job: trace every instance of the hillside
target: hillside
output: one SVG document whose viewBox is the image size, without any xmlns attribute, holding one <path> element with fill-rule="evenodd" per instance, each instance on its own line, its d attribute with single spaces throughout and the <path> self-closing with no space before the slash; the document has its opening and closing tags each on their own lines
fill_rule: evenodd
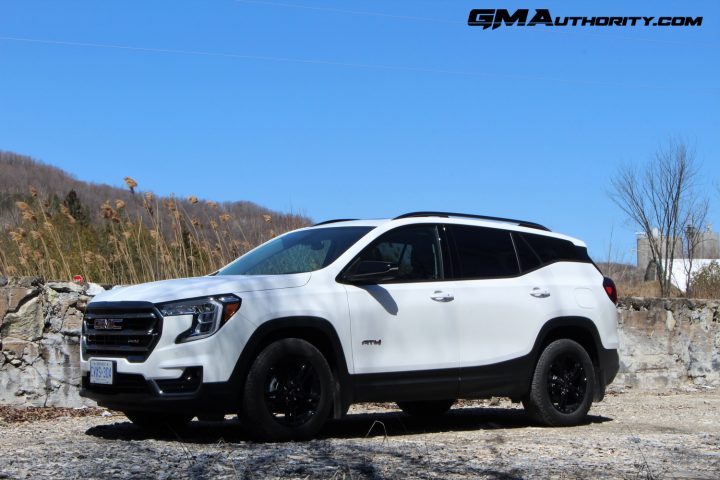
<svg viewBox="0 0 720 480">
<path fill-rule="evenodd" d="M 159 197 L 144 191 L 131 178 L 125 179 L 128 189 L 82 181 L 58 168 L 15 153 L 0 151 L 0 275 L 35 275 L 60 279 L 82 274 L 91 280 L 109 283 L 129 283 L 163 278 L 206 274 L 226 263 L 258 244 L 280 233 L 309 224 L 309 218 L 273 211 L 248 201 L 222 202 L 200 200 L 196 198 Z"/>
<path fill-rule="evenodd" d="M 31 187 L 35 188 L 42 197 L 64 199 L 71 190 L 75 191 L 80 201 L 87 209 L 93 222 L 98 222 L 102 219 L 101 208 L 103 203 L 120 199 L 125 202 L 128 213 L 134 214 L 144 214 L 143 203 L 144 194 L 141 189 L 134 194 L 127 189 L 82 181 L 56 167 L 35 160 L 30 157 L 0 150 L 0 225 L 15 217 L 15 200 L 29 197 Z M 305 217 L 273 211 L 248 201 L 221 202 L 220 207 L 246 227 L 254 227 L 264 224 L 263 215 L 270 215 L 278 223 L 292 222 L 309 223 L 309 219 Z M 204 220 L 214 216 L 216 208 L 212 206 L 213 202 L 198 202 L 194 209 L 197 216 Z M 191 203 L 186 199 L 175 199 L 186 209 Z M 165 197 L 157 197 L 160 203 L 170 199 Z"/>
</svg>

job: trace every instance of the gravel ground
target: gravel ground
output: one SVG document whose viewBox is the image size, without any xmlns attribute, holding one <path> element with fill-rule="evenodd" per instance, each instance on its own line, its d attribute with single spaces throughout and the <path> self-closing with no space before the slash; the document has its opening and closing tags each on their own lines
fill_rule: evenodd
<svg viewBox="0 0 720 480">
<path fill-rule="evenodd" d="M 136 428 L 121 415 L 99 416 L 96 410 L 86 417 L 65 417 L 0 423 L 0 478 L 166 479 L 205 478 L 317 478 L 340 479 L 381 478 L 614 478 L 641 479 L 682 478 L 720 479 L 720 390 L 706 390 L 693 392 L 647 393 L 631 391 L 611 394 L 592 408 L 588 424 L 571 428 L 538 428 L 529 423 L 521 408 L 504 400 L 464 402 L 439 419 L 419 421 L 405 415 L 387 405 L 355 405 L 346 419 L 328 424 L 318 440 L 296 443 L 260 444 L 248 441 L 240 425 L 234 419 L 219 423 L 193 421 L 187 429 L 176 434 L 148 434 Z"/>
</svg>

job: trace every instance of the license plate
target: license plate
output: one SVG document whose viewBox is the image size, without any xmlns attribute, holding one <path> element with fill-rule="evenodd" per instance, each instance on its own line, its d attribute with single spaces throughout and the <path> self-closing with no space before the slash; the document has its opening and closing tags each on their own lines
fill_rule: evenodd
<svg viewBox="0 0 720 480">
<path fill-rule="evenodd" d="M 113 381 L 113 361 L 94 360 L 90 360 L 90 384 L 97 384 L 112 385 Z"/>
</svg>

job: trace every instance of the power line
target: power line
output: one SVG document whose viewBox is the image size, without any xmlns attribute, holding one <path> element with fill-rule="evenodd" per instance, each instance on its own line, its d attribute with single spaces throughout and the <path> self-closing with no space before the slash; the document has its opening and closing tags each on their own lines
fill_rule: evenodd
<svg viewBox="0 0 720 480">
<path fill-rule="evenodd" d="M 369 16 L 389 18 L 406 20 L 421 21 L 459 25 L 464 25 L 467 21 L 459 21 L 425 17 L 409 16 L 376 12 L 347 10 L 335 8 L 285 3 L 261 0 L 233 0 L 238 3 L 253 4 L 278 7 L 298 9 L 320 11 L 348 15 Z"/>
<path fill-rule="evenodd" d="M 690 88 L 686 85 L 679 86 L 669 85 L 634 84 L 618 82 L 604 82 L 589 80 L 539 76 L 500 74 L 461 70 L 442 69 L 414 66 L 344 62 L 324 60 L 266 56 L 193 50 L 159 48 L 100 43 L 78 42 L 18 37 L 0 36 L 0 41 L 29 43 L 71 47 L 108 49 L 150 53 L 200 56 L 262 61 L 329 66 L 364 69 L 421 73 L 473 77 L 496 80 L 537 81 L 571 85 L 628 88 L 658 90 L 671 90 L 679 88 L 685 91 L 690 90 L 694 93 L 718 93 L 720 89 L 710 89 L 704 92 L 700 90 Z"/>
</svg>

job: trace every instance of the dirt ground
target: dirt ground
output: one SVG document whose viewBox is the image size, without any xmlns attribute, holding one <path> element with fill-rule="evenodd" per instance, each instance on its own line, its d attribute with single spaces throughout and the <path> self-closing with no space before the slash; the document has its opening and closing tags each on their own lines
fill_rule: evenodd
<svg viewBox="0 0 720 480">
<path fill-rule="evenodd" d="M 631 391 L 609 394 L 604 401 L 593 406 L 588 424 L 570 428 L 543 428 L 532 425 L 518 406 L 504 400 L 464 402 L 439 419 L 416 420 L 386 405 L 356 405 L 344 420 L 329 423 L 317 441 L 265 444 L 251 443 L 236 420 L 219 423 L 193 421 L 184 432 L 150 435 L 134 427 L 123 415 L 93 412 L 86 416 L 45 418 L 52 415 L 9 416 L 0 423 L 0 478 L 138 478 L 174 479 L 179 478 L 298 478 L 356 479 L 365 478 L 531 478 L 720 479 L 720 390 L 701 389 L 697 391 L 655 393 Z"/>
</svg>

